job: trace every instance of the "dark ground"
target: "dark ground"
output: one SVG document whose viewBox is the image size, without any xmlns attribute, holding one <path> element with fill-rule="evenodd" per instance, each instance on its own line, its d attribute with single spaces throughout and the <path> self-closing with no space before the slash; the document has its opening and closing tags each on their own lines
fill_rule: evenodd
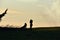
<svg viewBox="0 0 60 40">
<path fill-rule="evenodd" d="M 48 28 L 39 28 L 27 29 L 14 28 L 0 28 L 0 40 L 59 40 L 60 38 L 60 27 L 48 27 L 50 28 L 46 27 Z"/>
</svg>

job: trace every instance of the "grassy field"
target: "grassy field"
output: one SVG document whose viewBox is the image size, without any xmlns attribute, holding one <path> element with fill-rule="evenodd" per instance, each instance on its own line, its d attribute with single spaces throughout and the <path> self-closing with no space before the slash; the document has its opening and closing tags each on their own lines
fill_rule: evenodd
<svg viewBox="0 0 60 40">
<path fill-rule="evenodd" d="M 3 40 L 56 40 L 60 39 L 60 27 L 44 27 L 38 28 L 28 29 L 24 28 L 26 29 L 16 28 L 9 28 L 5 27 L 5 28 L 0 27 L 0 39 Z"/>
</svg>

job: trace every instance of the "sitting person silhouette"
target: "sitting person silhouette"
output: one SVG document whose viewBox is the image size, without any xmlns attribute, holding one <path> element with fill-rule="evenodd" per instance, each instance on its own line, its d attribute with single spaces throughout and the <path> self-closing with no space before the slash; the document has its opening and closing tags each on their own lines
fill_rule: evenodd
<svg viewBox="0 0 60 40">
<path fill-rule="evenodd" d="M 25 22 L 24 26 L 21 27 L 22 30 L 26 29 L 27 25 Z"/>
<path fill-rule="evenodd" d="M 30 20 L 30 29 L 32 29 L 33 24 L 33 20 L 31 18 Z"/>
</svg>

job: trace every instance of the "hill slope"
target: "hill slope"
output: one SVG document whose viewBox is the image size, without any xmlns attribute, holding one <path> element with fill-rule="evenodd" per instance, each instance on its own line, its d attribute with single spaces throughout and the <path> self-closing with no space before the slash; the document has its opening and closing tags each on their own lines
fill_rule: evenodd
<svg viewBox="0 0 60 40">
<path fill-rule="evenodd" d="M 60 27 L 48 27 L 44 28 L 39 28 L 27 29 L 14 28 L 0 28 L 0 39 L 3 40 L 55 40 L 60 39 Z"/>
</svg>

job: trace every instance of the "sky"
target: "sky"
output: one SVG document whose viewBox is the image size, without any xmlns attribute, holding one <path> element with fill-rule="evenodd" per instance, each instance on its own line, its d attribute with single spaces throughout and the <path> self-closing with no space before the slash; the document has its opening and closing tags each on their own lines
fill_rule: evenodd
<svg viewBox="0 0 60 40">
<path fill-rule="evenodd" d="M 30 18 L 31 19 L 33 19 L 33 24 L 34 26 L 32 27 L 37 27 L 35 26 L 40 27 L 49 27 L 56 26 L 60 26 L 60 0 L 0 0 L 0 13 L 3 13 L 7 7 L 8 9 L 8 11 L 5 17 L 3 17 L 3 19 L 0 23 L 0 25 L 9 25 L 7 24 L 12 25 L 23 26 L 25 22 L 26 24 L 27 22 L 28 27 L 29 25 Z"/>
</svg>

